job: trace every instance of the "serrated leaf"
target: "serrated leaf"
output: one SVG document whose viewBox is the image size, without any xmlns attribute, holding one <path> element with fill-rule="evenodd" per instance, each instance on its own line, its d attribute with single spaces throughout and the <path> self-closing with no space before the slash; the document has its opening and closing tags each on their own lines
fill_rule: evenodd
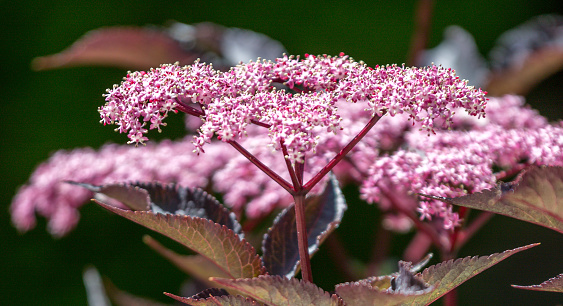
<svg viewBox="0 0 563 306">
<path fill-rule="evenodd" d="M 295 207 L 291 206 L 278 215 L 275 220 L 273 225 L 265 236 L 262 245 L 264 265 L 269 273 L 273 275 L 281 275 L 290 278 L 294 276 L 299 270 L 299 257 L 296 226 Z M 317 251 L 320 245 L 339 225 L 347 206 L 345 200 L 339 187 L 337 179 L 331 174 L 329 182 L 321 195 L 305 199 L 305 217 L 307 225 L 307 230 L 309 249 L 309 254 L 312 255 Z"/>
<path fill-rule="evenodd" d="M 205 306 L 218 306 L 216 305 L 225 306 L 251 306 L 260 305 L 260 304 L 250 299 L 241 296 L 237 296 L 229 295 L 227 291 L 223 290 L 224 289 L 211 288 L 189 298 L 177 296 L 166 292 L 164 294 L 180 302 L 190 305 L 196 306 L 200 305 Z"/>
<path fill-rule="evenodd" d="M 373 277 L 355 282 L 351 282 L 337 285 L 335 291 L 348 305 L 399 305 L 410 301 L 414 298 L 430 294 L 435 288 L 426 284 L 412 269 L 412 264 L 409 262 L 399 261 L 399 272 L 391 275 L 378 277 Z"/>
<path fill-rule="evenodd" d="M 354 282 L 336 285 L 336 292 L 348 305 L 428 305 L 469 279 L 512 255 L 535 246 L 539 244 L 533 244 L 503 252 L 481 257 L 477 256 L 443 262 L 428 268 L 414 277 L 426 284 L 421 288 L 419 281 L 411 282 L 413 275 L 407 275 L 406 281 L 407 286 L 393 288 L 393 283 L 402 273 L 396 273 L 388 276 L 374 277 Z M 415 285 L 410 287 L 409 283 Z"/>
<path fill-rule="evenodd" d="M 426 305 L 431 303 L 466 281 L 503 260 L 517 253 L 539 245 L 539 243 L 529 245 L 486 256 L 481 256 L 467 257 L 440 263 L 436 265 L 426 268 L 420 275 L 425 282 L 436 288 L 428 294 L 415 298 L 407 303 L 410 305 Z"/>
<path fill-rule="evenodd" d="M 199 55 L 186 52 L 179 43 L 170 37 L 164 32 L 153 29 L 136 27 L 110 27 L 95 30 L 88 32 L 67 49 L 57 54 L 35 58 L 32 63 L 32 67 L 36 70 L 44 70 L 67 67 L 91 65 L 101 65 L 131 69 L 146 70 L 164 63 L 173 63 L 177 61 L 186 64 L 194 61 Z"/>
<path fill-rule="evenodd" d="M 428 294 L 425 292 L 408 294 L 389 291 L 379 289 L 361 281 L 341 284 L 336 286 L 336 292 L 347 305 L 379 305 L 384 306 L 401 305 L 412 299 L 416 294 Z"/>
<path fill-rule="evenodd" d="M 101 185 L 99 186 L 81 183 L 69 182 L 69 183 L 81 186 L 96 193 L 95 198 L 99 201 L 108 204 L 107 197 L 114 199 L 124 204 L 132 210 L 147 211 L 151 211 L 157 213 L 166 213 L 191 216 L 208 219 L 225 226 L 241 236 L 241 226 L 236 219 L 235 215 L 222 205 L 213 197 L 201 189 L 197 188 L 187 188 L 174 184 L 162 184 L 157 182 L 149 183 L 121 183 Z"/>
<path fill-rule="evenodd" d="M 215 223 L 210 220 L 190 216 L 155 213 L 148 211 L 133 211 L 121 209 L 96 201 L 101 206 L 108 210 L 171 238 L 198 253 L 215 264 L 228 275 L 233 278 L 243 278 L 254 277 L 264 273 L 264 268 L 260 258 L 253 247 L 247 242 L 225 226 Z"/>
<path fill-rule="evenodd" d="M 332 305 L 344 305 L 343 301 L 337 296 L 324 291 L 314 284 L 293 278 L 287 278 L 275 275 L 263 275 L 255 278 L 239 279 L 210 278 L 210 280 L 222 287 L 230 290 L 234 290 L 259 302 L 269 305 L 313 305 L 317 306 Z"/>
<path fill-rule="evenodd" d="M 491 212 L 507 216 L 546 227 L 554 230 L 563 233 L 563 167 L 534 167 L 523 173 L 515 182 L 507 184 L 501 184 L 495 188 L 482 191 L 478 193 L 456 198 L 447 198 L 427 196 L 447 203 Z"/>
<path fill-rule="evenodd" d="M 149 246 L 184 272 L 210 287 L 214 284 L 209 281 L 209 277 L 220 277 L 227 278 L 230 276 L 212 262 L 200 255 L 181 255 L 163 246 L 151 237 L 147 235 L 143 237 L 143 241 Z"/>
<path fill-rule="evenodd" d="M 524 286 L 516 285 L 512 285 L 512 287 L 519 289 L 531 290 L 538 291 L 543 291 L 556 292 L 563 293 L 563 273 L 557 276 L 550 279 L 538 285 Z"/>
</svg>

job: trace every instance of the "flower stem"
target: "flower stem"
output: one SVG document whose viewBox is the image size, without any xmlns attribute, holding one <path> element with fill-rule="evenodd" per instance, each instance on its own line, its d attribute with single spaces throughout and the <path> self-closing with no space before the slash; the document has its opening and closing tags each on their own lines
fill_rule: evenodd
<svg viewBox="0 0 563 306">
<path fill-rule="evenodd" d="M 418 62 L 422 53 L 426 47 L 429 39 L 434 3 L 436 1 L 430 0 L 420 0 L 417 5 L 415 19 L 415 30 L 411 39 L 411 44 L 408 56 L 407 65 L 412 66 L 417 65 Z"/>
<path fill-rule="evenodd" d="M 227 141 L 231 145 L 251 162 L 286 190 L 291 194 L 295 194 L 294 187 L 284 179 L 277 174 L 267 166 L 261 162 L 253 155 L 244 148 L 236 141 Z"/>
<path fill-rule="evenodd" d="M 280 145 L 282 149 L 282 152 L 284 156 L 285 163 L 292 181 L 294 190 L 298 190 L 302 188 L 302 179 L 300 183 L 298 176 L 294 168 L 289 160 L 290 159 L 285 158 L 285 156 L 288 156 L 288 151 L 282 140 L 281 142 L 280 140 Z"/>
<path fill-rule="evenodd" d="M 309 191 L 329 172 L 343 159 L 346 155 L 369 131 L 379 120 L 384 114 L 384 113 L 380 116 L 373 116 L 363 129 L 361 130 L 359 134 L 354 137 L 329 163 L 310 180 L 303 186 L 304 190 Z"/>
<path fill-rule="evenodd" d="M 306 224 L 305 215 L 305 209 L 304 205 L 305 195 L 300 193 L 294 195 L 297 231 L 298 245 L 300 258 L 300 262 L 302 279 L 307 282 L 313 282 L 312 273 L 309 254 L 308 249 L 308 244 Z"/>
</svg>

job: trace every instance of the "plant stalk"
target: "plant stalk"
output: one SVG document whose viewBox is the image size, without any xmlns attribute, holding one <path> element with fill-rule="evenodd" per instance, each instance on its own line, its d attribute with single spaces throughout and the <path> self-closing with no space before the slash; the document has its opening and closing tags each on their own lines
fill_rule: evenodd
<svg viewBox="0 0 563 306">
<path fill-rule="evenodd" d="M 305 206 L 304 208 L 305 200 L 305 195 L 301 194 L 295 194 L 294 197 L 295 204 L 296 222 L 297 230 L 298 246 L 300 258 L 300 262 L 302 279 L 307 282 L 313 282 L 312 273 L 309 254 L 308 249 L 308 244 L 306 224 L 305 215 Z"/>
<path fill-rule="evenodd" d="M 310 191 L 315 185 L 343 159 L 346 155 L 369 131 L 379 120 L 385 113 L 380 116 L 373 116 L 363 129 L 361 130 L 359 134 L 354 137 L 329 163 L 310 180 L 303 187 L 306 191 Z"/>
</svg>

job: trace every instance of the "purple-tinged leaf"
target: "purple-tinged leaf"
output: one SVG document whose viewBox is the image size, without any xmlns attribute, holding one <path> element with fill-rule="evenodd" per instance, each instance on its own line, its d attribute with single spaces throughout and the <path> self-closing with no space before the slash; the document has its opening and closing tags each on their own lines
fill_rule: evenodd
<svg viewBox="0 0 563 306">
<path fill-rule="evenodd" d="M 178 301 L 189 305 L 196 306 L 202 305 L 203 306 L 209 305 L 210 306 L 214 306 L 218 305 L 225 306 L 245 306 L 260 305 L 260 304 L 250 299 L 241 296 L 237 296 L 229 295 L 228 292 L 223 289 L 212 288 L 203 291 L 189 298 L 177 296 L 166 292 L 164 294 Z"/>
<path fill-rule="evenodd" d="M 554 230 L 563 233 L 563 167 L 534 167 L 520 175 L 515 182 L 506 184 L 502 183 L 495 188 L 482 191 L 478 193 L 456 198 L 448 198 L 429 196 L 424 196 L 440 200 L 447 203 L 491 212 L 507 216 L 546 227 Z"/>
<path fill-rule="evenodd" d="M 254 277 L 263 274 L 265 271 L 260 258 L 253 247 L 247 242 L 225 226 L 221 225 L 210 220 L 191 216 L 155 213 L 150 211 L 133 211 L 121 209 L 96 201 L 101 206 L 108 210 L 171 238 L 198 253 L 215 264 L 225 273 L 233 278 L 243 278 Z"/>
<path fill-rule="evenodd" d="M 495 47 L 490 51 L 491 64 L 493 71 L 487 86 L 487 91 L 494 96 L 500 96 L 506 94 L 518 94 L 523 95 L 527 93 L 538 83 L 563 68 L 563 17 L 554 14 L 537 16 L 523 24 L 502 34 L 497 41 Z"/>
<path fill-rule="evenodd" d="M 211 278 L 211 280 L 220 286 L 229 290 L 233 290 L 264 304 L 269 305 L 315 305 L 319 306 L 328 305 L 344 305 L 343 301 L 337 296 L 324 291 L 314 284 L 293 278 L 287 278 L 275 275 L 264 275 L 254 278 L 238 279 Z"/>
<path fill-rule="evenodd" d="M 524 286 L 516 285 L 512 285 L 512 287 L 520 289 L 539 291 L 543 291 L 556 292 L 563 293 L 563 273 L 557 276 L 550 279 L 538 285 Z"/>
<path fill-rule="evenodd" d="M 539 243 L 529 245 L 486 256 L 481 256 L 467 257 L 440 263 L 436 265 L 429 267 L 419 274 L 425 282 L 435 288 L 431 293 L 414 298 L 409 304 L 412 305 L 426 305 L 431 303 L 471 278 L 507 258 L 517 253 L 539 245 Z"/>
<path fill-rule="evenodd" d="M 262 245 L 264 264 L 269 274 L 276 275 L 281 275 L 290 278 L 294 276 L 299 270 L 299 256 L 297 239 L 295 207 L 291 206 L 278 215 L 275 220 L 273 225 L 265 236 Z M 313 255 L 328 235 L 338 227 L 345 211 L 347 207 L 345 200 L 339 187 L 337 179 L 332 174 L 329 182 L 321 195 L 305 199 L 305 217 L 306 221 L 309 247 L 309 254 Z"/>
<path fill-rule="evenodd" d="M 88 184 L 69 182 L 69 183 L 81 186 L 90 190 L 96 193 L 95 199 L 104 203 L 109 204 L 108 197 L 123 203 L 132 210 L 149 211 L 156 213 L 184 215 L 208 219 L 216 223 L 223 225 L 232 230 L 237 234 L 242 237 L 241 227 L 234 214 L 218 202 L 215 198 L 198 188 L 186 188 L 173 184 L 164 185 L 158 182 L 150 183 L 125 183 L 110 184 L 98 186 Z"/>
<path fill-rule="evenodd" d="M 420 276 L 416 275 L 410 262 L 399 261 L 399 272 L 388 276 L 373 277 L 355 282 L 340 284 L 336 286 L 336 292 L 348 305 L 398 305 L 410 301 L 414 298 L 430 294 L 435 288 L 424 283 Z"/>
<path fill-rule="evenodd" d="M 150 247 L 179 268 L 181 270 L 211 288 L 214 284 L 209 281 L 209 277 L 220 277 L 227 278 L 230 276 L 212 262 L 200 255 L 181 255 L 165 247 L 149 236 L 145 235 L 142 240 Z"/>
<path fill-rule="evenodd" d="M 110 27 L 90 31 L 65 50 L 59 53 L 47 56 L 35 58 L 32 63 L 32 67 L 36 70 L 44 70 L 67 67 L 93 65 L 100 65 L 139 70 L 146 70 L 164 63 L 173 63 L 177 61 L 186 64 L 193 62 L 199 54 L 192 54 L 185 51 L 178 42 L 173 39 L 164 32 L 155 29 L 135 27 Z"/>
<path fill-rule="evenodd" d="M 530 245 L 487 256 L 480 257 L 476 256 L 439 263 L 426 269 L 421 273 L 414 275 L 414 270 L 410 268 L 410 263 L 400 266 L 400 272 L 388 276 L 374 277 L 354 282 L 336 285 L 336 292 L 348 305 L 428 305 L 469 279 L 512 255 L 535 246 L 539 244 Z"/>
</svg>

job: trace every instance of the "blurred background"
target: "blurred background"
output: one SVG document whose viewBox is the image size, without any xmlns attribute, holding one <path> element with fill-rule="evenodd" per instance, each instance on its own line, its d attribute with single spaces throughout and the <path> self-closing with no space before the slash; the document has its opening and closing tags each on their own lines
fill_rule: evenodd
<svg viewBox="0 0 563 306">
<path fill-rule="evenodd" d="M 83 206 L 79 226 L 66 237 L 55 239 L 45 231 L 46 221 L 40 218 L 35 229 L 24 234 L 19 234 L 10 222 L 9 205 L 18 187 L 26 182 L 35 167 L 57 150 L 88 146 L 98 148 L 108 142 L 126 143 L 126 137 L 99 123 L 97 107 L 103 104 L 102 94 L 126 74 L 123 68 L 84 67 L 35 72 L 29 68 L 34 57 L 60 52 L 88 31 L 102 27 L 121 25 L 162 25 L 172 20 L 189 24 L 208 21 L 225 26 L 248 29 L 265 34 L 281 42 L 291 54 L 336 54 L 343 52 L 370 65 L 406 62 L 413 29 L 416 1 L 329 1 L 325 2 L 289 1 L 115 1 L 101 0 L 83 3 L 69 0 L 41 1 L 1 1 L 2 69 L 3 80 L 0 86 L 4 95 L 0 104 L 2 117 L 0 177 L 4 192 L 0 193 L 0 231 L 2 246 L 0 253 L 0 305 L 86 305 L 87 301 L 82 279 L 82 270 L 89 265 L 94 265 L 120 288 L 132 293 L 168 303 L 173 302 L 161 292 L 177 293 L 186 276 L 142 243 L 141 236 L 149 231 L 90 204 Z M 509 284 L 529 285 L 536 284 L 563 272 L 563 236 L 547 229 L 496 215 L 461 251 L 459 257 L 490 254 L 537 242 L 542 245 L 514 256 L 470 280 L 459 288 L 460 305 L 552 305 L 563 302 L 561 294 L 515 290 Z M 563 3 L 554 4 L 550 1 L 503 0 L 499 1 L 439 1 L 435 4 L 429 46 L 436 46 L 442 39 L 443 29 L 455 23 L 473 34 L 482 56 L 487 54 L 500 34 L 540 14 L 563 13 Z M 348 199 L 350 207 L 338 232 L 349 251 L 361 261 L 369 257 L 367 253 L 377 241 L 374 234 L 379 218 L 377 208 Z M 563 74 L 559 72 L 543 82 L 527 96 L 527 101 L 551 120 L 560 119 Z M 328 291 L 337 282 L 350 281 L 335 275 L 324 249 L 312 260 L 314 279 Z M 173 116 L 160 138 L 181 138 L 183 129 L 182 117 Z M 393 236 L 393 255 L 399 257 L 411 235 Z"/>
</svg>

